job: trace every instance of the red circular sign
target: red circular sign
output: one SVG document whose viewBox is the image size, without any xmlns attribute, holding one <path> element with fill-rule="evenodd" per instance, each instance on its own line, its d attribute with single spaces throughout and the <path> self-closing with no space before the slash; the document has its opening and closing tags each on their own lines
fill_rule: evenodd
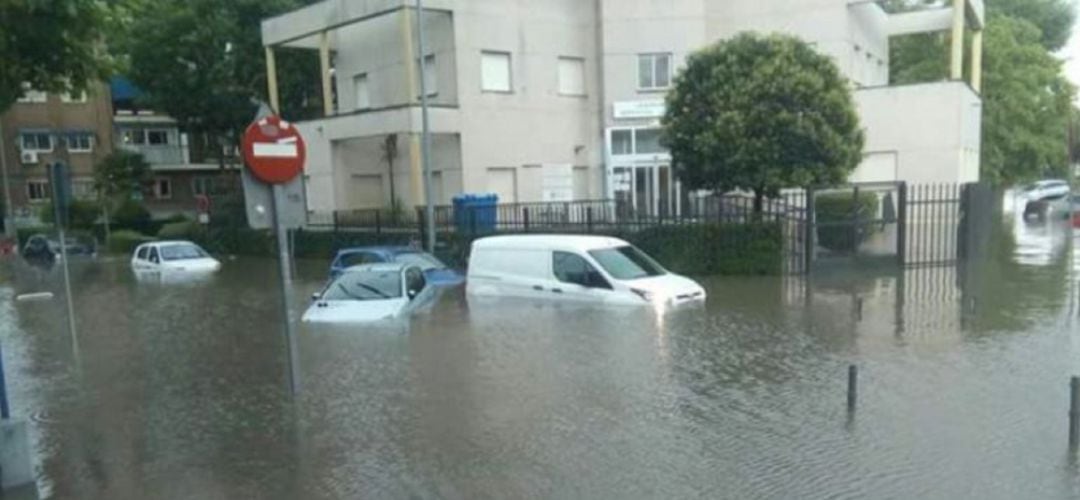
<svg viewBox="0 0 1080 500">
<path fill-rule="evenodd" d="M 287 183 L 300 174 L 304 166 L 306 155 L 305 144 L 296 127 L 290 123 L 282 120 L 276 114 L 258 120 L 249 125 L 243 136 L 242 147 L 247 166 L 255 177 L 265 182 L 273 184 Z"/>
</svg>

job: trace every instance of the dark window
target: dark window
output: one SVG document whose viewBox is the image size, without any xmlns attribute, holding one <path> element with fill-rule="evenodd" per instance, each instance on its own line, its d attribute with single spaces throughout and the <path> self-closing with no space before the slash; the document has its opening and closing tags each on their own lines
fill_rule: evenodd
<svg viewBox="0 0 1080 500">
<path fill-rule="evenodd" d="M 409 268 L 406 272 L 406 287 L 410 295 L 414 297 L 421 292 L 426 285 L 426 281 L 421 271 L 417 268 Z"/>
<path fill-rule="evenodd" d="M 156 247 L 151 247 L 149 253 L 149 261 L 155 263 L 159 263 L 160 261 L 159 255 Z"/>
<path fill-rule="evenodd" d="M 146 130 L 146 143 L 150 145 L 166 145 L 169 143 L 167 131 L 163 130 Z"/>
<path fill-rule="evenodd" d="M 141 260 L 147 260 L 148 250 L 149 252 L 148 247 L 141 247 L 137 252 L 137 258 Z"/>
<path fill-rule="evenodd" d="M 344 267 L 346 268 L 354 266 L 366 264 L 381 263 L 385 262 L 381 255 L 371 252 L 358 252 L 344 255 L 340 260 L 340 267 Z"/>
<path fill-rule="evenodd" d="M 52 142 L 52 136 L 46 132 L 35 132 L 31 133 L 25 133 L 21 134 L 21 141 L 22 145 L 21 149 L 25 151 L 50 151 L 53 149 Z"/>
<path fill-rule="evenodd" d="M 591 288 L 604 288 L 611 289 L 610 283 L 587 261 L 581 256 L 566 252 L 553 252 L 553 272 L 557 280 L 566 283 L 571 283 Z"/>
<path fill-rule="evenodd" d="M 387 271 L 349 272 L 343 274 L 328 287 L 322 295 L 322 300 L 377 300 L 397 298 L 401 297 L 401 274 L 399 270 Z"/>
</svg>

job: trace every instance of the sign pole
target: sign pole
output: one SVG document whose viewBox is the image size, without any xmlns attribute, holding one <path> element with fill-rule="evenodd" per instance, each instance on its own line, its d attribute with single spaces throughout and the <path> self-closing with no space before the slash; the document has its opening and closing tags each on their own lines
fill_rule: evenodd
<svg viewBox="0 0 1080 500">
<path fill-rule="evenodd" d="M 80 364 L 78 338 L 76 331 L 76 324 L 71 285 L 69 261 L 66 245 L 65 227 L 67 223 L 68 211 L 70 204 L 70 178 L 66 165 L 57 163 L 50 166 L 54 213 L 54 219 L 58 232 L 64 286 L 68 321 L 69 334 L 71 339 L 74 358 L 77 368 Z"/>
<path fill-rule="evenodd" d="M 292 300 L 292 286 L 293 282 L 290 263 L 289 241 L 286 227 L 282 219 L 282 212 L 286 204 L 284 186 L 280 184 L 272 185 L 274 222 L 278 251 L 280 286 L 282 293 L 282 306 L 285 314 L 284 331 L 288 353 L 287 365 L 290 394 L 295 395 L 299 388 L 300 382 L 298 372 L 297 348 L 294 328 Z"/>
<path fill-rule="evenodd" d="M 416 0 L 417 18 L 417 40 L 419 55 L 421 116 L 422 120 L 422 154 L 423 180 L 425 199 L 426 245 L 428 252 L 434 254 L 436 241 L 432 185 L 431 154 L 431 136 L 429 120 L 429 109 L 426 76 L 426 41 L 425 37 L 423 0 Z"/>
</svg>

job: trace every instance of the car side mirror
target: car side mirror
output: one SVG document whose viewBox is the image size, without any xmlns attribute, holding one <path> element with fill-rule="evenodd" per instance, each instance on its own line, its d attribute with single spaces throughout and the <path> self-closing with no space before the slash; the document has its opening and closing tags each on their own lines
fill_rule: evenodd
<svg viewBox="0 0 1080 500">
<path fill-rule="evenodd" d="M 407 291 L 407 295 L 410 300 L 415 299 L 415 298 L 418 294 L 419 291 L 414 289 L 410 289 Z"/>
<path fill-rule="evenodd" d="M 317 292 L 316 292 L 312 294 L 311 299 L 314 303 L 314 301 L 318 301 L 321 297 L 321 293 Z"/>
</svg>

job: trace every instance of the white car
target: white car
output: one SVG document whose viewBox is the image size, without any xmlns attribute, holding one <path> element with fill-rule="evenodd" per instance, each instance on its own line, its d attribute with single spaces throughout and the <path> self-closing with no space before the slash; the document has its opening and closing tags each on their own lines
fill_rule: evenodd
<svg viewBox="0 0 1080 500">
<path fill-rule="evenodd" d="M 1061 180 L 1043 180 L 1027 186 L 1024 191 L 1024 195 L 1027 200 L 1033 201 L 1066 196 L 1070 193 L 1070 187 L 1067 181 Z"/>
<path fill-rule="evenodd" d="M 427 284 L 423 271 L 419 266 L 399 263 L 381 263 L 360 265 L 347 268 L 321 291 L 313 295 L 313 302 L 302 316 L 302 321 L 310 323 L 359 323 L 383 321 L 406 317 L 416 310 L 432 302 L 434 296 L 433 287 Z"/>
<path fill-rule="evenodd" d="M 706 290 L 693 280 L 669 272 L 641 250 L 620 239 L 598 236 L 555 235 L 490 236 L 474 241 L 470 256 L 467 280 L 467 293 L 476 296 L 508 296 L 544 300 L 564 300 L 593 303 L 639 305 L 662 307 L 705 302 Z"/>
<path fill-rule="evenodd" d="M 140 245 L 134 251 L 131 261 L 132 268 L 137 272 L 144 271 L 170 271 L 205 273 L 218 271 L 221 266 L 220 262 L 209 255 L 204 249 L 189 241 L 159 241 Z"/>
</svg>

